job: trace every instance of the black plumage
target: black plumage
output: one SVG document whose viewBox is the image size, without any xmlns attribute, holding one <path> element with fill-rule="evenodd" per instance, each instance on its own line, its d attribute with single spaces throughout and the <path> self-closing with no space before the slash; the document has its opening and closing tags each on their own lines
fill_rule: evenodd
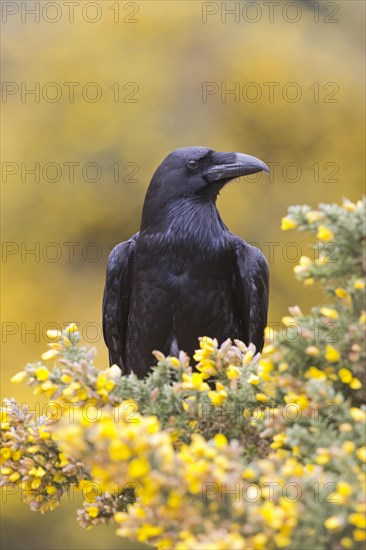
<svg viewBox="0 0 366 550">
<path fill-rule="evenodd" d="M 199 336 L 215 337 L 221 342 L 228 338 L 238 338 L 247 343 L 253 342 L 260 351 L 263 346 L 263 332 L 267 321 L 269 272 L 267 262 L 261 251 L 230 232 L 223 222 L 216 207 L 216 198 L 221 188 L 229 181 L 240 176 L 268 170 L 267 166 L 257 158 L 237 153 L 219 153 L 203 147 L 186 147 L 172 152 L 156 170 L 146 194 L 140 231 L 128 240 L 116 246 L 109 256 L 103 303 L 103 332 L 111 363 L 119 365 L 124 374 L 134 372 L 140 377 L 145 376 L 153 363 L 152 350 L 157 349 L 166 354 L 175 354 L 182 349 L 192 356 Z"/>
</svg>

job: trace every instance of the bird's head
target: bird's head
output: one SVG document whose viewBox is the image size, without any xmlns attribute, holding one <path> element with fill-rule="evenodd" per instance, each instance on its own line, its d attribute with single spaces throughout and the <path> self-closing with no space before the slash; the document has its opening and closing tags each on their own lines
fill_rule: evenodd
<svg viewBox="0 0 366 550">
<path fill-rule="evenodd" d="M 268 166 L 262 161 L 255 157 L 246 154 L 230 152 L 217 152 L 211 149 L 203 147 L 186 147 L 177 149 L 168 155 L 157 169 L 152 179 L 146 196 L 143 220 L 150 217 L 152 210 L 160 209 L 164 210 L 171 205 L 176 206 L 180 201 L 207 202 L 214 202 L 221 188 L 228 182 L 241 176 L 245 176 L 262 171 L 270 172 Z"/>
</svg>

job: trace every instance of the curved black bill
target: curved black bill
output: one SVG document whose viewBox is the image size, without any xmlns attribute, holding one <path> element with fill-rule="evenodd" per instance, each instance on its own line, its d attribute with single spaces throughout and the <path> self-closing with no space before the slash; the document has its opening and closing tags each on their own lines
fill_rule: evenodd
<svg viewBox="0 0 366 550">
<path fill-rule="evenodd" d="M 209 182 L 226 181 L 242 176 L 250 175 L 261 171 L 270 172 L 269 167 L 264 162 L 257 158 L 246 154 L 238 153 L 234 153 L 231 155 L 235 156 L 234 163 L 231 156 L 230 162 L 219 164 L 209 168 L 205 173 L 205 177 Z"/>
</svg>

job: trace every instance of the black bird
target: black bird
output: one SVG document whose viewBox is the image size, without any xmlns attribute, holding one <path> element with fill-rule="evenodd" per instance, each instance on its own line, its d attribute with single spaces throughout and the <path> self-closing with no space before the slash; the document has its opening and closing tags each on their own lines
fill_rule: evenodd
<svg viewBox="0 0 366 550">
<path fill-rule="evenodd" d="M 220 343 L 228 338 L 236 338 L 248 343 L 253 342 L 259 352 L 263 346 L 263 334 L 267 319 L 269 270 L 266 260 L 261 251 L 230 232 L 223 222 L 216 207 L 216 199 L 222 187 L 232 179 L 262 171 L 270 172 L 267 165 L 257 158 L 239 153 L 220 153 L 204 147 L 189 147 L 176 150 L 167 156 L 153 176 L 145 197 L 140 232 L 115 247 L 109 256 L 103 302 L 103 334 L 109 353 L 110 363 L 118 365 L 124 374 L 133 372 L 142 378 L 147 374 L 152 363 L 152 350 L 157 349 L 166 354 L 176 355 L 180 349 L 191 355 L 198 346 L 198 336 L 216 337 Z"/>
</svg>

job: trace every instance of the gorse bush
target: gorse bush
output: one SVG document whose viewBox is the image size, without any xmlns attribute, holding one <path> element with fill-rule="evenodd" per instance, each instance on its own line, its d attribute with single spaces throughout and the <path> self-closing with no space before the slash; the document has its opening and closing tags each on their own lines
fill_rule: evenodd
<svg viewBox="0 0 366 550">
<path fill-rule="evenodd" d="M 12 378 L 13 382 L 27 381 L 37 395 L 45 394 L 51 400 L 38 419 L 13 399 L 4 401 L 2 411 L 2 486 L 20 486 L 23 498 L 33 510 L 45 512 L 59 505 L 62 496 L 73 485 L 83 492 L 84 504 L 78 512 L 78 523 L 87 528 L 114 521 L 117 535 L 149 543 L 163 549 L 236 549 L 317 548 L 332 549 L 364 547 L 366 525 L 365 478 L 366 465 L 364 388 L 365 382 L 364 358 L 365 296 L 363 247 L 365 236 L 363 221 L 364 202 L 352 203 L 346 199 L 342 205 L 320 205 L 318 211 L 306 206 L 291 207 L 282 222 L 282 229 L 316 232 L 316 260 L 303 256 L 293 271 L 305 285 L 320 283 L 326 288 L 326 303 L 306 316 L 294 305 L 279 327 L 268 326 L 263 354 L 239 341 L 219 343 L 214 339 L 202 337 L 194 357 L 194 368 L 183 351 L 177 358 L 154 352 L 158 364 L 144 381 L 133 375 L 122 377 L 117 366 L 101 371 L 94 366 L 94 350 L 81 346 L 77 326 L 72 324 L 64 332 L 48 331 L 51 342 L 40 363 L 30 364 Z"/>
</svg>

